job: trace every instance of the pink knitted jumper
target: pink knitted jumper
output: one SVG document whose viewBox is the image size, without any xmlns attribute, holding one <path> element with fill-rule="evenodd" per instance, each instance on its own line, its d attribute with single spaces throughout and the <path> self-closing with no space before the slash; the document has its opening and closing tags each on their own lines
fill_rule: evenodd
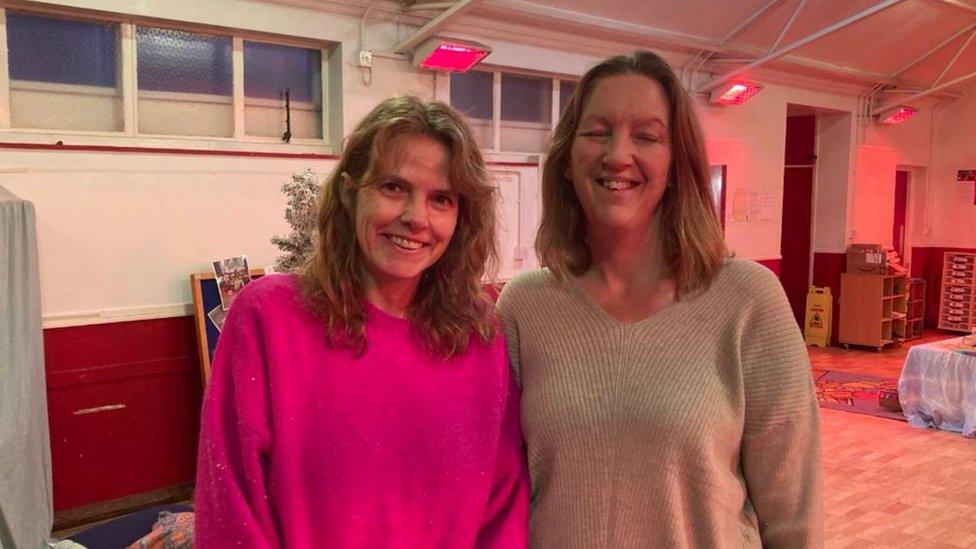
<svg viewBox="0 0 976 549">
<path fill-rule="evenodd" d="M 516 389 L 511 381 L 502 336 L 488 346 L 473 338 L 465 355 L 444 361 L 427 352 L 411 324 L 369 305 L 365 354 L 327 345 L 323 322 L 304 309 L 296 278 L 274 274 L 250 283 L 237 298 L 229 314 L 215 355 L 213 375 L 204 400 L 195 500 L 197 547 L 370 547 L 399 548 L 526 547 L 528 494 Z"/>
</svg>

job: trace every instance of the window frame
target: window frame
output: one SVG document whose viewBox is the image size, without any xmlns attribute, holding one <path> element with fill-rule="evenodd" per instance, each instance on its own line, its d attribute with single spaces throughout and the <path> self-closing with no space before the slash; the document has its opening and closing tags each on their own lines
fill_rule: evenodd
<svg viewBox="0 0 976 549">
<path fill-rule="evenodd" d="M 483 148 L 483 152 L 501 155 L 541 155 L 546 151 L 529 151 L 507 150 L 501 148 L 501 131 L 502 125 L 513 128 L 548 129 L 550 138 L 559 120 L 562 110 L 560 91 L 561 82 L 568 81 L 578 84 L 580 77 L 571 75 L 528 70 L 494 65 L 482 64 L 472 70 L 492 74 L 492 116 L 491 120 L 480 118 L 468 118 L 469 121 L 480 124 L 490 123 L 492 130 L 492 143 L 490 148 Z M 501 121 L 501 87 L 503 73 L 511 75 L 524 76 L 549 80 L 551 97 L 551 121 L 548 128 L 542 123 L 515 121 Z M 435 85 L 437 99 L 450 105 L 450 74 L 444 78 L 444 85 Z"/>
<path fill-rule="evenodd" d="M 341 82 L 340 68 L 333 57 L 339 55 L 340 43 L 184 22 L 114 14 L 94 13 L 66 8 L 0 5 L 0 136 L 15 142 L 35 142 L 40 135 L 50 138 L 71 138 L 75 145 L 105 145 L 163 147 L 169 146 L 249 152 L 267 150 L 278 152 L 336 152 L 341 143 L 341 120 L 332 120 L 333 114 L 342 112 L 331 103 L 338 100 L 331 92 L 332 79 Z M 114 131 L 20 128 L 12 127 L 11 89 L 30 89 L 59 92 L 83 91 L 76 85 L 27 81 L 14 81 L 10 79 L 8 58 L 7 9 L 40 16 L 106 23 L 119 26 L 119 79 L 123 116 L 122 130 Z M 136 26 L 163 28 L 227 37 L 232 39 L 232 81 L 233 131 L 232 136 L 212 136 L 156 134 L 142 134 L 138 132 L 138 97 L 145 94 L 157 97 L 185 98 L 187 94 L 137 89 Z M 244 40 L 320 51 L 321 101 L 321 138 L 292 138 L 289 143 L 282 142 L 280 138 L 247 134 L 245 129 L 244 62 Z"/>
</svg>

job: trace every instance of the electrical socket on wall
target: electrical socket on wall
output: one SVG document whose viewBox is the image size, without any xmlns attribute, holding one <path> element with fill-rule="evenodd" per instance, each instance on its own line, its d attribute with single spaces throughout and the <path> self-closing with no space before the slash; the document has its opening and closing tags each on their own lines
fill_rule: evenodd
<svg viewBox="0 0 976 549">
<path fill-rule="evenodd" d="M 360 50 L 358 57 L 358 66 L 364 68 L 372 68 L 372 52 L 369 50 Z"/>
</svg>

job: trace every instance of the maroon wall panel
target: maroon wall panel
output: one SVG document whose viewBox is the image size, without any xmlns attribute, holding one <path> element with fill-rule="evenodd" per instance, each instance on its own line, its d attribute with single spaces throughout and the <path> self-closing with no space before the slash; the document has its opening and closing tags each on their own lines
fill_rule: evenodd
<svg viewBox="0 0 976 549">
<path fill-rule="evenodd" d="M 784 159 L 785 165 L 810 165 L 815 163 L 816 118 L 813 114 L 806 116 L 787 116 L 785 151 Z"/>
<path fill-rule="evenodd" d="M 925 328 L 936 328 L 938 324 L 939 308 L 943 270 L 944 252 L 959 252 L 976 253 L 976 248 L 915 247 L 914 247 L 911 256 L 911 276 L 926 279 Z"/>
<path fill-rule="evenodd" d="M 758 260 L 757 262 L 771 270 L 775 274 L 779 277 L 781 273 L 781 259 L 769 259 L 767 260 Z"/>
<path fill-rule="evenodd" d="M 201 384 L 192 317 L 181 317 L 97 325 L 48 329 L 44 331 L 55 509 L 62 510 L 193 481 L 201 397 Z"/>
<path fill-rule="evenodd" d="M 833 301 L 831 343 L 836 345 L 839 331 L 839 303 L 841 274 L 846 270 L 846 253 L 814 253 L 813 285 L 820 287 L 826 286 L 830 288 Z"/>
<path fill-rule="evenodd" d="M 802 326 L 804 321 L 806 297 L 809 289 L 808 285 L 810 253 L 813 173 L 813 167 L 786 167 L 784 173 L 783 217 L 781 232 L 781 253 L 782 257 L 781 280 L 798 324 Z"/>
</svg>

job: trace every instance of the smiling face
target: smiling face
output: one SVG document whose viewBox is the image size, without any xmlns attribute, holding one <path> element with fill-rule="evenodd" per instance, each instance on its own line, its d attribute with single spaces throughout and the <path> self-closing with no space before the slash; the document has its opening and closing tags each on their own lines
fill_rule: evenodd
<svg viewBox="0 0 976 549">
<path fill-rule="evenodd" d="M 421 275 L 443 255 L 454 233 L 458 215 L 458 197 L 451 187 L 448 175 L 449 155 L 444 144 L 428 136 L 416 134 L 409 134 L 394 139 L 391 143 L 386 165 L 393 168 L 373 182 L 357 190 L 355 223 L 357 240 L 363 260 L 364 281 L 367 292 L 393 285 L 406 285 L 411 292 L 415 290 Z"/>
<path fill-rule="evenodd" d="M 596 83 L 583 108 L 572 146 L 568 174 L 587 220 L 587 229 L 590 236 L 644 234 L 651 228 L 654 217 L 667 186 L 671 156 L 668 103 L 662 86 L 654 80 L 638 74 L 623 74 L 603 78 Z"/>
</svg>

